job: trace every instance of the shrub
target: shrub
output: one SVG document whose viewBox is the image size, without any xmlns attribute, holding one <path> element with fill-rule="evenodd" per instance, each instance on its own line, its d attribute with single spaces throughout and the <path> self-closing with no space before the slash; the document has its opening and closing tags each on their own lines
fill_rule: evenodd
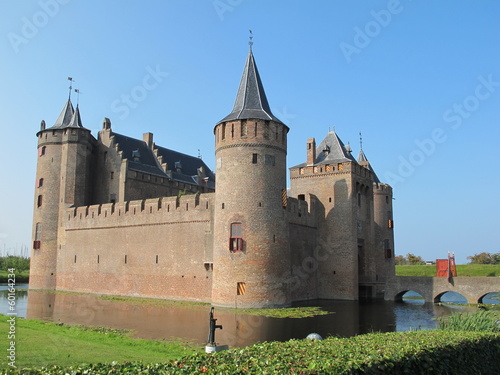
<svg viewBox="0 0 500 375">
<path fill-rule="evenodd" d="M 500 356 L 500 334 L 481 332 L 453 332 L 435 330 L 427 331 L 367 334 L 345 339 L 331 337 L 321 341 L 301 340 L 291 340 L 287 342 L 273 342 L 256 344 L 245 348 L 210 354 L 195 354 L 174 362 L 149 364 L 135 362 L 83 365 L 64 368 L 57 366 L 39 369 L 22 369 L 14 371 L 8 370 L 7 374 L 44 374 L 48 375 L 69 374 L 158 374 L 321 374 L 434 374 L 461 374 L 496 373 Z"/>
</svg>

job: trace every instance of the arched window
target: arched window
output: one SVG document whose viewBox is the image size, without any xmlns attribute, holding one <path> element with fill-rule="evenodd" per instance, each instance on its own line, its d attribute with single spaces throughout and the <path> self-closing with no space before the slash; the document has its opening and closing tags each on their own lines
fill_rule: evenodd
<svg viewBox="0 0 500 375">
<path fill-rule="evenodd" d="M 229 250 L 232 251 L 243 251 L 242 225 L 241 223 L 232 223 L 231 226 L 230 231 Z"/>
</svg>

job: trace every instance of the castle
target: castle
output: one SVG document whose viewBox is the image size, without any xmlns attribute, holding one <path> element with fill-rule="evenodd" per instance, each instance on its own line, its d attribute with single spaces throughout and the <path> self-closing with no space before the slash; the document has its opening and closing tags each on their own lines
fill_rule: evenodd
<svg viewBox="0 0 500 375">
<path fill-rule="evenodd" d="M 317 145 L 314 137 L 307 140 L 304 155 L 305 163 L 290 168 L 290 189 L 286 183 L 287 126 L 272 114 L 252 52 L 250 48 L 232 112 L 217 123 L 214 127 L 216 174 L 201 159 L 155 145 L 152 133 L 145 133 L 142 141 L 114 132 L 110 120 L 105 118 L 97 139 L 82 124 L 79 107 L 74 108 L 69 98 L 53 127 L 46 127 L 44 120 L 39 130 L 30 278 L 30 288 L 209 302 L 216 306 L 249 307 L 289 306 L 294 301 L 317 299 L 355 299 L 383 297 L 385 281 L 394 274 L 394 244 L 392 210 L 392 187 L 380 182 L 362 150 L 356 160 L 334 131 L 330 133 Z"/>
</svg>

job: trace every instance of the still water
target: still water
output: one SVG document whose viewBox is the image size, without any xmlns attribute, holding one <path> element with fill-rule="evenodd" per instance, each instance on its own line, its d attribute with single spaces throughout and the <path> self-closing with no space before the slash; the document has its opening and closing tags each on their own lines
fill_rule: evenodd
<svg viewBox="0 0 500 375">
<path fill-rule="evenodd" d="M 337 336 L 346 337 L 371 332 L 407 331 L 413 329 L 434 329 L 437 325 L 435 317 L 446 316 L 455 311 L 475 310 L 475 307 L 455 306 L 441 306 L 433 304 L 425 304 L 418 300 L 408 300 L 403 303 L 380 301 L 375 302 L 361 301 L 316 301 L 310 305 L 319 306 L 332 314 L 300 319 L 281 319 L 233 313 L 234 311 L 215 308 L 215 317 L 223 329 L 217 330 L 216 339 L 218 343 L 235 347 L 240 347 L 263 341 L 283 341 L 294 338 L 303 338 L 314 331 L 322 336 Z M 135 337 L 158 339 L 181 338 L 203 346 L 207 342 L 210 305 L 171 306 L 148 304 L 134 304 L 129 302 L 105 300 L 94 295 L 49 293 L 40 291 L 16 290 L 16 313 L 21 317 L 71 324 L 80 324 L 133 330 Z M 5 284 L 0 289 L 0 313 L 4 314 L 8 313 L 7 293 Z M 27 284 L 17 284 L 16 289 L 27 288 Z"/>
</svg>

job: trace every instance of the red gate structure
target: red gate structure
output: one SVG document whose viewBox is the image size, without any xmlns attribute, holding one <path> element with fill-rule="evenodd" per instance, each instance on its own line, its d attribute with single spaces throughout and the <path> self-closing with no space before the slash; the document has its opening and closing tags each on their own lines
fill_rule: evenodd
<svg viewBox="0 0 500 375">
<path fill-rule="evenodd" d="M 454 254 L 452 255 L 451 256 L 449 252 L 448 255 L 448 259 L 437 259 L 436 262 L 436 276 L 439 277 L 448 277 L 448 278 L 457 276 L 455 260 Z"/>
</svg>

